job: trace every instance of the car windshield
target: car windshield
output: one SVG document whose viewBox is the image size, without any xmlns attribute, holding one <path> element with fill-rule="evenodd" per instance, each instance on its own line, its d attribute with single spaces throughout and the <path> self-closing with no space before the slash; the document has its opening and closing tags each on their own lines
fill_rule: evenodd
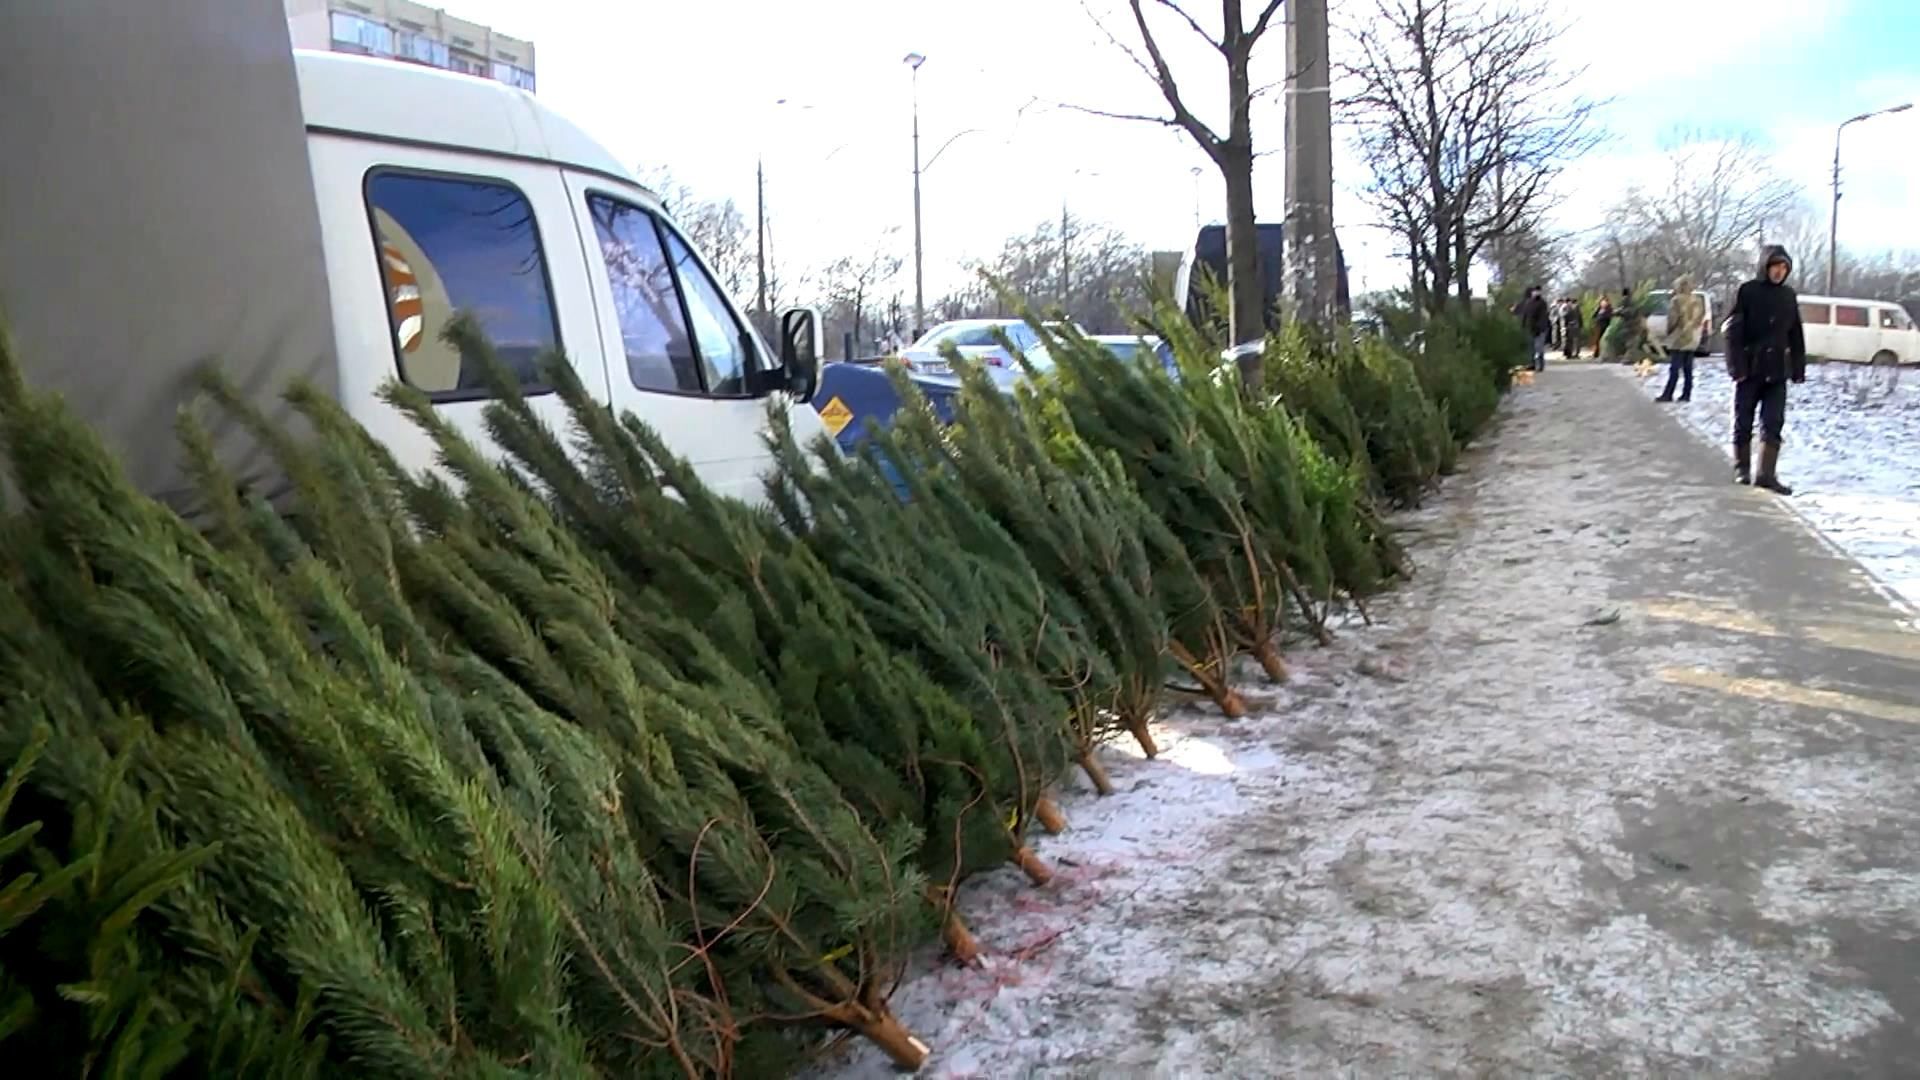
<svg viewBox="0 0 1920 1080">
<path fill-rule="evenodd" d="M 937 330 L 922 340 L 921 347 L 934 348 L 947 344 L 951 344 L 957 347 L 990 347 L 998 344 L 993 326 L 957 326 L 941 330 Z"/>
<path fill-rule="evenodd" d="M 1131 361 L 1139 351 L 1140 342 L 1136 340 L 1130 341 L 1117 341 L 1104 343 L 1105 347 L 1119 359 L 1123 361 Z"/>
</svg>

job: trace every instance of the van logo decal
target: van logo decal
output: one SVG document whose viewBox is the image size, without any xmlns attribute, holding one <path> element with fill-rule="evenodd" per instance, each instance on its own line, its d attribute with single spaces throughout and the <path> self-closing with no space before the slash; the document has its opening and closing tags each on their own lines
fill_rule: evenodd
<svg viewBox="0 0 1920 1080">
<path fill-rule="evenodd" d="M 853 420 L 853 412 L 837 394 L 827 402 L 819 411 L 823 424 L 833 436 L 837 436 Z"/>
</svg>

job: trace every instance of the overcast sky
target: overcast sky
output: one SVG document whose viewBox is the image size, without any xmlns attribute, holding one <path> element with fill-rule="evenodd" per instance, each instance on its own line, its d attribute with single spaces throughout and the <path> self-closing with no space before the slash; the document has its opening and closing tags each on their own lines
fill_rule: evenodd
<svg viewBox="0 0 1920 1080">
<path fill-rule="evenodd" d="M 663 166 L 702 196 L 734 196 L 751 214 L 755 158 L 765 157 L 769 217 L 783 266 L 817 264 L 894 232 L 904 252 L 911 243 L 911 73 L 901 58 L 911 50 L 928 56 L 919 76 L 925 236 L 929 298 L 957 279 L 960 261 L 996 251 L 1002 238 L 1059 215 L 1061 206 L 1117 226 L 1153 249 L 1185 248 L 1199 219 L 1219 220 L 1224 202 L 1217 175 L 1183 133 L 1151 125 L 1098 118 L 1059 107 L 1066 102 L 1121 112 L 1163 112 L 1154 86 L 1103 38 L 1095 17 L 1122 35 L 1131 30 L 1123 0 L 567 0 L 444 0 L 448 10 L 536 42 L 540 97 L 581 124 L 641 171 Z M 1608 103 L 1600 116 L 1609 140 L 1566 181 L 1554 224 L 1568 231 L 1588 230 L 1632 181 L 1661 182 L 1660 143 L 1679 126 L 1761 138 L 1781 171 L 1810 190 L 1824 219 L 1835 124 L 1859 112 L 1920 98 L 1920 23 L 1911 0 L 1544 0 L 1571 27 L 1562 47 L 1567 64 L 1587 67 L 1581 90 Z M 1913 178 L 1920 109 L 1848 129 L 1842 250 L 1920 249 L 1920 210 Z M 1404 275 L 1355 193 L 1368 178 L 1343 150 L 1336 155 L 1337 223 L 1361 290 L 1399 285 Z M 1220 62 L 1171 22 L 1164 33 L 1197 113 L 1209 119 L 1224 111 Z M 1282 216 L 1283 166 L 1276 152 L 1256 170 L 1256 205 L 1263 221 Z M 1256 145 L 1277 152 L 1284 120 L 1277 94 L 1254 115 Z M 1266 78 L 1279 72 L 1281 33 L 1267 44 Z M 1334 21 L 1371 3 L 1332 0 Z"/>
</svg>

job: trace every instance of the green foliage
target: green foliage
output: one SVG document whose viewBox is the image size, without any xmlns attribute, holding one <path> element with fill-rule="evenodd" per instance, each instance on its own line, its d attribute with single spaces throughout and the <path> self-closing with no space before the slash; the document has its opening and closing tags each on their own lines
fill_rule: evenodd
<svg viewBox="0 0 1920 1080">
<path fill-rule="evenodd" d="M 211 518 L 203 533 L 131 488 L 108 451 L 55 400 L 29 392 L 0 342 L 0 442 L 22 500 L 0 522 L 0 1045 L 86 1076 L 760 1076 L 788 1070 L 820 1026 L 864 1032 L 911 1065 L 917 1052 L 886 1010 L 888 989 L 966 875 L 1015 861 L 1039 877 L 1023 839 L 1045 790 L 1115 730 L 1146 734 L 1170 670 L 1183 669 L 1234 712 L 1232 661 L 1243 654 L 1283 678 L 1280 643 L 1405 572 L 1378 506 L 1417 501 L 1495 410 L 1518 330 L 1487 314 L 1417 324 L 1406 345 L 1290 329 L 1267 342 L 1265 393 L 1246 395 L 1207 333 L 1165 309 L 1157 319 L 1182 369 L 1174 379 L 1149 355 L 1126 364 L 1073 331 L 1039 326 L 1056 366 L 1010 398 L 964 364 L 958 424 L 944 428 L 898 371 L 907 410 L 856 459 L 800 444 L 775 407 L 767 507 L 721 498 L 645 424 L 599 405 L 562 358 L 542 362 L 570 423 L 558 432 L 503 378 L 486 417 L 505 464 L 490 460 L 412 391 L 388 393 L 437 449 L 438 472 L 414 472 L 311 387 L 288 390 L 317 437 L 292 440 L 211 377 L 210 396 L 266 445 L 294 486 L 295 515 L 240 496 L 193 416 L 179 427 Z M 450 335 L 482 367 L 493 355 L 471 323 Z"/>
</svg>

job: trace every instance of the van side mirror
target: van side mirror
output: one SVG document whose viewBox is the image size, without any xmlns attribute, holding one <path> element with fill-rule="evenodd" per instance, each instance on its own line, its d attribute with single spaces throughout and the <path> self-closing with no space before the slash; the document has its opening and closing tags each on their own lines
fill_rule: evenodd
<svg viewBox="0 0 1920 1080">
<path fill-rule="evenodd" d="M 789 309 L 782 313 L 780 323 L 781 388 L 798 400 L 810 400 L 817 386 L 820 362 L 819 334 L 822 321 L 818 309 L 801 307 Z"/>
</svg>

